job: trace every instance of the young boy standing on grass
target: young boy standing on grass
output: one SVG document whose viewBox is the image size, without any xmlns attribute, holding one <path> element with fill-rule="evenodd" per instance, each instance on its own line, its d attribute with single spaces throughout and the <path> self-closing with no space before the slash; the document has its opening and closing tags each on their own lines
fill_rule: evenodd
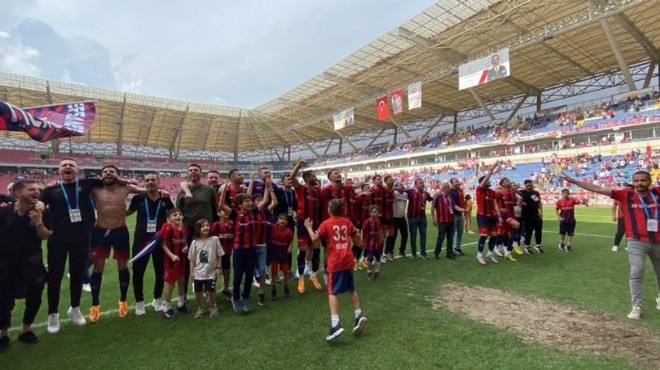
<svg viewBox="0 0 660 370">
<path fill-rule="evenodd" d="M 339 199 L 329 200 L 328 211 L 331 217 L 319 225 L 317 233 L 312 229 L 313 223 L 309 217 L 305 220 L 304 225 L 310 236 L 313 245 L 318 248 L 322 238 L 326 247 L 327 279 L 327 287 L 331 320 L 331 328 L 325 340 L 330 341 L 334 340 L 344 332 L 339 319 L 339 300 L 337 296 L 342 293 L 347 293 L 353 303 L 355 318 L 355 325 L 352 332 L 354 336 L 362 335 L 367 323 L 367 318 L 363 316 L 359 298 L 355 289 L 353 274 L 354 258 L 351 247 L 351 240 L 355 246 L 360 245 L 360 240 L 356 229 L 350 220 L 340 216 L 343 212 L 343 200 Z"/>
<path fill-rule="evenodd" d="M 164 224 L 160 231 L 162 243 L 162 247 L 165 253 L 164 270 L 165 292 L 164 291 L 163 316 L 167 319 L 175 319 L 175 314 L 170 304 L 174 286 L 177 283 L 178 295 L 177 310 L 181 313 L 189 313 L 188 309 L 185 304 L 185 272 L 186 268 L 188 247 L 187 242 L 187 231 L 182 222 L 183 218 L 182 213 L 177 207 L 169 211 L 168 218 L 168 223 Z"/>
<path fill-rule="evenodd" d="M 232 296 L 229 290 L 230 273 L 233 241 L 234 237 L 233 232 L 233 223 L 229 217 L 229 213 L 222 210 L 220 213 L 220 221 L 213 223 L 212 228 L 211 235 L 217 236 L 219 239 L 224 253 L 221 258 L 221 264 L 223 279 L 223 287 L 222 294 L 226 300 L 231 301 Z"/>
<path fill-rule="evenodd" d="M 282 270 L 283 276 L 283 285 L 285 298 L 290 298 L 289 281 L 289 272 L 290 268 L 289 263 L 289 256 L 292 249 L 293 235 L 293 231 L 287 227 L 289 222 L 287 213 L 282 213 L 277 216 L 277 220 L 275 224 L 269 224 L 271 235 L 271 244 L 272 248 L 271 255 L 271 278 L 273 282 L 271 285 L 271 297 L 273 300 L 277 299 L 277 284 L 278 272 Z"/>
<path fill-rule="evenodd" d="M 560 237 L 559 250 L 569 252 L 571 251 L 571 244 L 576 224 L 574 209 L 577 202 L 575 198 L 570 197 L 570 193 L 568 189 L 563 189 L 561 192 L 561 199 L 558 200 L 556 204 L 556 210 L 559 223 L 559 233 Z"/>
<path fill-rule="evenodd" d="M 371 205 L 368 210 L 370 217 L 363 221 L 361 235 L 362 245 L 365 249 L 365 258 L 367 262 L 367 278 L 370 280 L 379 278 L 381 260 L 381 252 L 384 240 L 384 231 L 381 226 L 380 217 L 380 208 L 376 205 Z"/>
<path fill-rule="evenodd" d="M 211 229 L 211 225 L 209 221 L 205 219 L 201 219 L 195 222 L 195 232 L 194 239 L 187 254 L 190 261 L 190 270 L 193 275 L 193 284 L 197 306 L 197 310 L 195 318 L 201 318 L 205 313 L 203 301 L 203 293 L 207 292 L 209 301 L 209 313 L 210 317 L 216 317 L 218 313 L 215 288 L 216 280 L 220 275 L 221 269 L 221 258 L 224 254 L 218 238 L 210 235 Z"/>
</svg>

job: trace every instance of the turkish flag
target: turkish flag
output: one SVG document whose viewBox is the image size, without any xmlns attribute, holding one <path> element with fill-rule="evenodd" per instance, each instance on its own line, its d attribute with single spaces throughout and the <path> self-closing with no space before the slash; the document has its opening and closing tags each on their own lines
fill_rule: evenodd
<svg viewBox="0 0 660 370">
<path fill-rule="evenodd" d="M 389 119 L 390 115 L 388 103 L 388 99 L 387 95 L 376 99 L 377 119 L 380 121 L 385 121 Z"/>
</svg>

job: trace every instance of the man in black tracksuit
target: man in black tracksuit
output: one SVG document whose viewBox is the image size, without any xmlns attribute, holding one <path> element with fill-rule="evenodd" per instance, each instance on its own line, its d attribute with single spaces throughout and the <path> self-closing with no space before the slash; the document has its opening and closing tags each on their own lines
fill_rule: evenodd
<svg viewBox="0 0 660 370">
<path fill-rule="evenodd" d="M 519 194 L 521 195 L 523 200 L 522 211 L 522 219 L 524 220 L 523 229 L 525 252 L 528 254 L 533 254 L 532 248 L 530 246 L 531 239 L 533 231 L 535 234 L 535 244 L 534 249 L 539 253 L 544 253 L 541 244 L 542 243 L 543 207 L 541 197 L 539 192 L 534 190 L 534 186 L 532 181 L 528 179 L 524 181 L 524 189 L 519 190 Z"/>
</svg>

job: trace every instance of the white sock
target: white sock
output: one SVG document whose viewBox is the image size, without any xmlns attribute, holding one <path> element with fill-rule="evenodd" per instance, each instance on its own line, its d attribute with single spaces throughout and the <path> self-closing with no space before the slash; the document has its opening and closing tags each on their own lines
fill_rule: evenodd
<svg viewBox="0 0 660 370">
<path fill-rule="evenodd" d="M 165 312 L 170 310 L 171 308 L 171 306 L 169 302 L 164 301 L 162 305 L 162 311 L 164 311 Z"/>
<path fill-rule="evenodd" d="M 477 258 L 483 258 L 483 256 L 482 252 L 478 252 L 477 254 Z"/>
<path fill-rule="evenodd" d="M 336 327 L 339 323 L 339 315 L 331 315 L 331 325 L 332 327 Z"/>
<path fill-rule="evenodd" d="M 380 271 L 380 267 L 381 263 L 380 261 L 376 261 L 375 266 L 374 272 L 375 270 L 375 272 L 379 272 Z"/>
<path fill-rule="evenodd" d="M 183 307 L 185 304 L 185 296 L 183 295 L 179 295 L 178 298 L 177 307 Z"/>
<path fill-rule="evenodd" d="M 355 318 L 357 318 L 361 315 L 362 311 L 359 307 L 358 309 L 356 309 L 354 310 L 355 316 Z"/>
</svg>

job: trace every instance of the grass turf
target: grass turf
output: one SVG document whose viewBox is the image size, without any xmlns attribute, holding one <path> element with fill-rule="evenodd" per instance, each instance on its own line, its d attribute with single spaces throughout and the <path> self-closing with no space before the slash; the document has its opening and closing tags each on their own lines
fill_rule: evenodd
<svg viewBox="0 0 660 370">
<path fill-rule="evenodd" d="M 172 368 L 208 366 L 227 368 L 287 368 L 300 366 L 314 368 L 486 368 L 585 368 L 614 369 L 633 368 L 630 364 L 620 358 L 584 352 L 564 352 L 546 345 L 525 342 L 513 331 L 503 331 L 482 323 L 472 321 L 441 308 L 434 311 L 428 298 L 438 295 L 441 284 L 448 281 L 499 288 L 526 295 L 539 297 L 593 312 L 616 315 L 624 319 L 629 310 L 628 273 L 627 256 L 622 247 L 618 253 L 611 253 L 612 237 L 617 225 L 610 220 L 610 210 L 603 208 L 578 208 L 573 253 L 560 252 L 557 248 L 557 223 L 552 209 L 546 209 L 544 240 L 546 255 L 520 256 L 516 264 L 501 259 L 499 264 L 480 267 L 475 260 L 476 235 L 464 235 L 466 256 L 454 261 L 430 259 L 426 261 L 403 259 L 384 265 L 379 281 L 367 281 L 365 271 L 356 273 L 356 284 L 369 325 L 363 337 L 353 339 L 347 332 L 334 343 L 326 343 L 325 338 L 329 325 L 326 293 L 313 291 L 309 283 L 305 296 L 297 295 L 292 283 L 292 299 L 284 300 L 280 288 L 280 299 L 274 302 L 267 298 L 267 307 L 256 306 L 256 290 L 253 289 L 253 313 L 246 315 L 234 314 L 229 302 L 219 297 L 220 317 L 195 320 L 192 315 L 181 315 L 173 322 L 166 321 L 149 307 L 145 316 L 120 319 L 115 312 L 102 316 L 99 322 L 78 328 L 64 322 L 59 335 L 48 335 L 42 325 L 34 330 L 42 338 L 39 344 L 30 346 L 17 342 L 17 332 L 13 330 L 11 348 L 0 356 L 0 369 L 73 367 L 78 368 Z M 645 316 L 637 325 L 648 328 L 652 334 L 660 334 L 660 311 L 653 310 L 656 291 L 651 265 L 648 261 L 644 288 Z M 109 259 L 104 277 L 102 292 L 102 311 L 115 309 L 119 292 L 115 263 Z M 341 298 L 341 321 L 349 333 L 353 323 L 353 312 L 347 296 Z M 68 281 L 63 280 L 60 316 L 65 319 L 68 305 Z M 145 296 L 150 302 L 154 274 L 149 266 L 145 280 Z M 436 231 L 429 223 L 427 244 L 430 256 L 435 241 Z M 24 305 L 19 301 L 13 313 L 13 324 L 18 325 Z M 46 292 L 36 324 L 46 321 Z M 86 314 L 91 301 L 90 293 L 83 293 L 82 310 Z M 129 290 L 129 303 L 133 305 L 132 286 Z M 128 222 L 132 230 L 134 218 Z"/>
</svg>

